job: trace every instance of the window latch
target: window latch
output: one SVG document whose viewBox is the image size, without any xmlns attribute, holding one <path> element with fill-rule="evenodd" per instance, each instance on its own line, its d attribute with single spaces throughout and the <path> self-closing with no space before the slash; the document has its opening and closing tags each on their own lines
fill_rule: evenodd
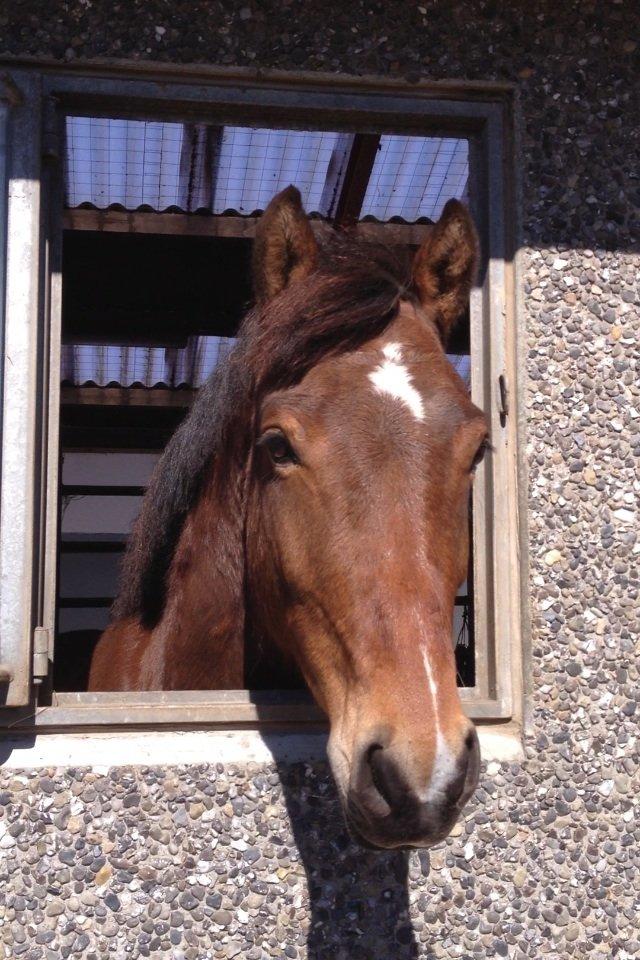
<svg viewBox="0 0 640 960">
<path fill-rule="evenodd" d="M 501 424 L 503 425 L 509 412 L 509 399 L 507 382 L 505 374 L 500 374 L 498 378 L 499 400 L 499 412 L 501 420 Z"/>
<path fill-rule="evenodd" d="M 33 648 L 33 662 L 32 669 L 34 682 L 39 683 L 48 676 L 49 666 L 50 630 L 43 627 L 38 627 L 34 629 Z"/>
</svg>

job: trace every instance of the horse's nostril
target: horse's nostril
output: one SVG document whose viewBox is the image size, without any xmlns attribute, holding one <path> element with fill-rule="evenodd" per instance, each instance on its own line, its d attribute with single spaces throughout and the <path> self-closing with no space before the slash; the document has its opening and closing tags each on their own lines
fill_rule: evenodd
<svg viewBox="0 0 640 960">
<path fill-rule="evenodd" d="M 478 737 L 474 727 L 472 728 L 465 739 L 465 751 L 460 761 L 459 773 L 454 784 L 458 795 L 452 801 L 461 807 L 466 803 L 477 784 L 480 767 L 480 751 Z"/>
<path fill-rule="evenodd" d="M 446 799 L 448 804 L 453 805 L 457 804 L 464 792 L 467 778 L 467 774 L 469 763 L 469 752 L 465 751 L 458 763 L 455 775 L 451 781 L 447 784 L 445 792 Z"/>
<path fill-rule="evenodd" d="M 366 761 L 369 766 L 372 781 L 375 788 L 381 796 L 391 807 L 393 806 L 384 773 L 384 765 L 382 761 L 382 754 L 383 750 L 382 746 L 378 744 L 374 744 L 366 751 Z"/>
<path fill-rule="evenodd" d="M 473 728 L 466 736 L 462 752 L 458 760 L 454 776 L 447 785 L 445 793 L 447 803 L 461 808 L 470 796 L 477 783 L 479 768 L 479 746 L 476 732 Z"/>
<path fill-rule="evenodd" d="M 372 757 L 374 753 L 383 749 L 383 745 L 375 742 L 368 746 L 364 752 L 364 757 L 367 763 L 370 763 Z"/>
<path fill-rule="evenodd" d="M 364 754 L 363 759 L 367 767 L 372 785 L 380 796 L 392 811 L 397 811 L 406 797 L 407 789 L 401 778 L 400 772 L 384 747 L 377 742 L 368 747 Z"/>
</svg>

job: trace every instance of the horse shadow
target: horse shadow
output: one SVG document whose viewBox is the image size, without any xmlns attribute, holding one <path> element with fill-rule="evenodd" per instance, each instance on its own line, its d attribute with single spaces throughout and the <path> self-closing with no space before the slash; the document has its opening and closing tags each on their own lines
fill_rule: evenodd
<svg viewBox="0 0 640 960">
<path fill-rule="evenodd" d="M 404 851 L 376 851 L 363 848 L 352 839 L 347 830 L 328 762 L 323 759 L 297 763 L 281 753 L 282 737 L 265 735 L 264 739 L 271 750 L 280 779 L 294 839 L 307 877 L 309 924 L 306 943 L 308 960 L 418 960 L 419 951 L 409 913 L 408 877 L 409 873 L 408 853 Z M 428 869 L 428 856 L 424 856 L 423 868 Z"/>
</svg>

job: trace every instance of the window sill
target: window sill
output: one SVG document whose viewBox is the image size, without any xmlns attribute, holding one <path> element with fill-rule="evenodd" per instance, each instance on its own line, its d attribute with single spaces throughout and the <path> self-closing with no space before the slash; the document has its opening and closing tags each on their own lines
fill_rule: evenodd
<svg viewBox="0 0 640 960">
<path fill-rule="evenodd" d="M 0 762 L 5 768 L 16 769 L 44 767 L 89 766 L 97 772 L 105 772 L 111 767 L 135 765 L 169 766 L 208 763 L 248 763 L 311 762 L 325 759 L 327 732 L 319 730 L 268 733 L 255 730 L 167 730 L 161 731 L 96 732 L 9 734 L 0 747 Z M 524 757 L 520 726 L 512 723 L 478 725 L 478 730 L 483 761 L 487 764 L 520 762 Z"/>
</svg>

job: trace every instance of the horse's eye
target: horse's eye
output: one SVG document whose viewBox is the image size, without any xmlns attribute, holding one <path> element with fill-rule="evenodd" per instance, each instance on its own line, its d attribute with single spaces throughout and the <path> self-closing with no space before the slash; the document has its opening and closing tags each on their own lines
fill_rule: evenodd
<svg viewBox="0 0 640 960">
<path fill-rule="evenodd" d="M 473 475 L 478 465 L 483 461 L 486 451 L 493 449 L 487 436 L 482 442 L 475 455 L 470 468 L 470 471 Z"/>
<path fill-rule="evenodd" d="M 260 445 L 265 447 L 271 460 L 274 464 L 279 466 L 296 463 L 297 459 L 293 450 L 289 442 L 283 433 L 279 431 L 274 430 L 266 433 L 259 441 Z"/>
</svg>

